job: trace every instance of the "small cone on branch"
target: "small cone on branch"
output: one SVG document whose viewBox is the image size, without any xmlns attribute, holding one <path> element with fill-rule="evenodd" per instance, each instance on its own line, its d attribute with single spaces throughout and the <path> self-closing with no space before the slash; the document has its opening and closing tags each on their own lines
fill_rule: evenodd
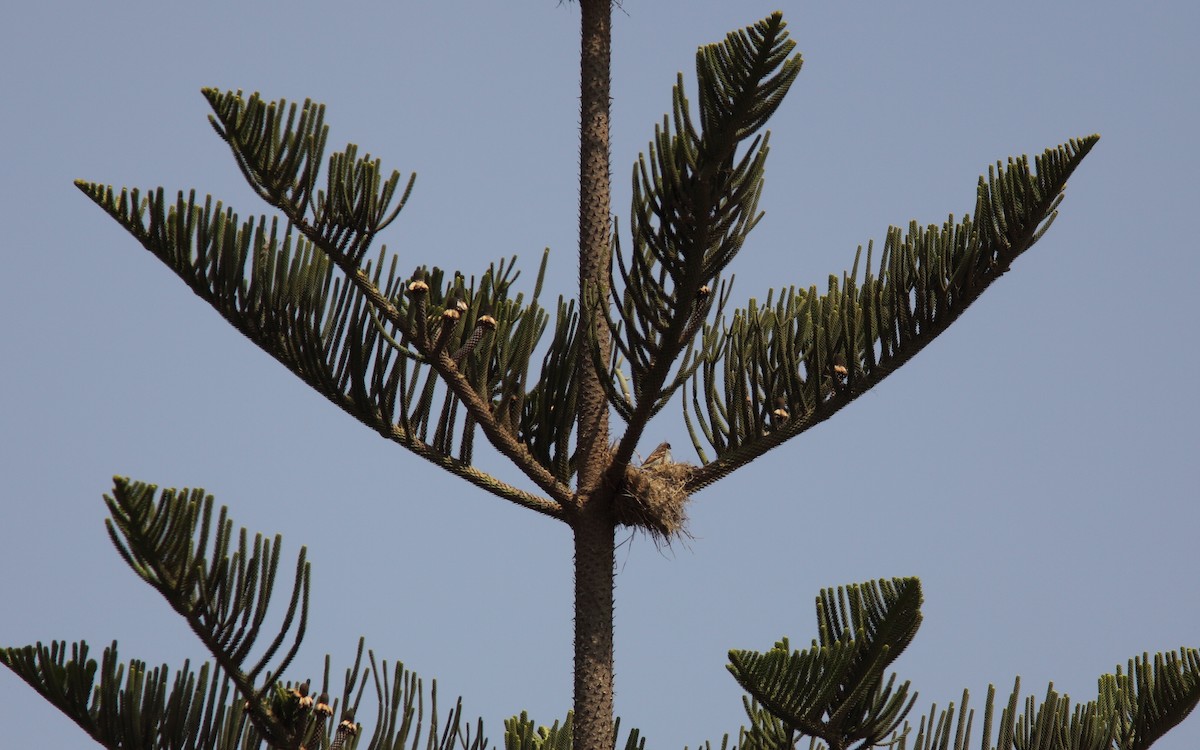
<svg viewBox="0 0 1200 750">
<path fill-rule="evenodd" d="M 414 296 L 427 293 L 430 289 L 426 280 L 426 273 L 423 267 L 418 267 L 414 272 L 407 288 L 409 295 Z"/>
<path fill-rule="evenodd" d="M 470 354 L 475 349 L 486 333 L 496 330 L 497 322 L 491 315 L 490 306 L 485 304 L 481 308 L 472 333 L 467 342 L 457 351 L 452 356 L 452 360 L 459 361 Z"/>
<path fill-rule="evenodd" d="M 322 692 L 316 701 L 313 711 L 321 717 L 331 717 L 333 714 L 333 710 L 329 702 L 330 698 L 327 692 Z"/>
<path fill-rule="evenodd" d="M 832 369 L 839 382 L 843 382 L 848 378 L 849 371 L 846 365 L 846 360 L 844 356 L 839 354 L 833 356 L 833 362 Z"/>
<path fill-rule="evenodd" d="M 335 733 L 334 739 L 330 745 L 330 750 L 342 750 L 349 738 L 358 734 L 358 725 L 354 723 L 354 713 L 353 709 L 347 709 L 343 715 L 343 719 L 340 723 Z"/>
<path fill-rule="evenodd" d="M 774 403 L 775 407 L 772 413 L 773 417 L 780 421 L 786 421 L 790 416 L 787 401 L 783 395 L 776 398 Z"/>
</svg>

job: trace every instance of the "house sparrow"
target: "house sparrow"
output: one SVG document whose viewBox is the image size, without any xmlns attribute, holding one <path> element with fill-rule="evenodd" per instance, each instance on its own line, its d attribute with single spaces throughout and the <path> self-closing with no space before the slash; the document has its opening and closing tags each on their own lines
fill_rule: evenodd
<svg viewBox="0 0 1200 750">
<path fill-rule="evenodd" d="M 641 468 L 649 468 L 668 464 L 672 463 L 671 448 L 669 442 L 664 442 L 655 448 L 643 462 Z"/>
</svg>

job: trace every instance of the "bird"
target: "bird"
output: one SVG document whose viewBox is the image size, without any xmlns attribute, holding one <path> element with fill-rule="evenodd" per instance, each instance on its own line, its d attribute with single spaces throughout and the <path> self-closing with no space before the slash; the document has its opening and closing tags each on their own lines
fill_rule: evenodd
<svg viewBox="0 0 1200 750">
<path fill-rule="evenodd" d="M 653 450 L 643 462 L 641 468 L 649 468 L 666 465 L 672 463 L 671 448 L 669 442 L 663 442 Z"/>
</svg>

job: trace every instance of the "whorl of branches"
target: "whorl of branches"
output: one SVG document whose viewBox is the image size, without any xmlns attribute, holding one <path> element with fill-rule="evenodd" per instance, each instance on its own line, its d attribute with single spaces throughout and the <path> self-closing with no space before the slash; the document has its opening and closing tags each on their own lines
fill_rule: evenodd
<svg viewBox="0 0 1200 750">
<path fill-rule="evenodd" d="M 784 99 L 802 64 L 779 13 L 696 52 L 696 115 L 678 79 L 671 109 L 633 170 L 632 247 L 623 253 L 616 230 L 609 273 L 614 303 L 586 290 L 579 304 L 560 298 L 552 315 L 539 304 L 546 257 L 529 301 L 513 291 L 513 263 L 494 265 L 478 278 L 421 266 L 405 277 L 384 248 L 368 261 L 372 241 L 402 210 L 415 184 L 351 145 L 327 158 L 324 107 L 205 89 L 213 124 L 255 192 L 282 215 L 242 220 L 224 204 L 190 194 L 168 199 L 161 188 L 144 193 L 80 181 L 77 185 L 242 333 L 358 421 L 438 466 L 521 506 L 564 520 L 577 499 L 571 486 L 577 466 L 573 436 L 581 356 L 601 369 L 610 405 L 627 423 L 610 460 L 606 480 L 626 502 L 619 521 L 657 533 L 681 527 L 687 497 L 827 418 L 909 360 L 947 327 L 1049 227 L 1068 177 L 1098 139 L 1093 135 L 1044 152 L 1033 170 L 1024 156 L 980 179 L 974 216 L 942 225 L 889 231 L 876 266 L 873 245 L 842 278 L 830 277 L 827 293 L 794 286 L 724 317 L 731 286 L 721 276 L 757 222 L 769 134 L 760 131 Z M 679 470 L 667 503 L 651 502 L 627 471 L 648 423 L 680 391 L 685 423 L 702 465 Z M 473 465 L 480 435 L 536 485 L 536 493 L 499 480 Z M 579 327 L 599 308 L 615 348 L 607 361 Z M 531 372 L 533 356 L 545 346 L 540 373 Z M 646 508 L 671 508 L 670 518 Z"/>
<path fill-rule="evenodd" d="M 1097 699 L 1072 705 L 1069 697 L 1050 686 L 1040 704 L 1031 695 L 1021 702 L 1019 677 L 997 723 L 995 719 L 995 687 L 989 686 L 978 742 L 973 742 L 974 713 L 965 689 L 958 707 L 953 703 L 939 712 L 936 704 L 912 726 L 905 719 L 917 697 L 907 698 L 909 682 L 896 686 L 895 674 L 883 683 L 883 671 L 911 642 L 921 622 L 919 581 L 912 578 L 877 581 L 822 591 L 817 600 L 818 639 L 805 651 L 791 651 L 786 638 L 766 652 L 731 650 L 729 670 L 750 695 L 743 701 L 750 723 L 739 732 L 738 745 L 744 750 L 775 750 L 795 748 L 807 737 L 811 746 L 835 750 L 883 746 L 904 750 L 1011 750 L 1144 750 L 1189 714 L 1200 701 L 1200 652 L 1193 648 L 1131 659 L 1126 669 L 1099 678 Z"/>
<path fill-rule="evenodd" d="M 297 562 L 297 576 L 285 614 L 273 636 L 262 632 L 279 562 L 280 537 L 271 542 L 257 534 L 251 544 L 244 528 L 236 533 L 223 507 L 213 519 L 214 500 L 202 490 L 157 490 L 153 485 L 116 478 L 113 496 L 105 498 L 111 514 L 107 527 L 117 551 L 136 574 L 162 594 L 175 611 L 182 615 L 216 661 L 193 673 L 187 661 L 171 680 L 167 665 L 149 670 L 141 660 L 120 664 L 115 643 L 106 649 L 98 665 L 85 641 L 0 649 L 0 660 L 98 742 L 108 748 L 185 747 L 200 750 L 231 750 L 250 748 L 355 747 L 363 727 L 354 721 L 369 680 L 377 695 L 377 720 L 369 741 L 370 748 L 426 747 L 430 750 L 486 750 L 482 721 L 464 723 L 460 698 L 446 717 L 439 716 L 436 681 L 427 694 L 421 680 L 398 663 L 379 665 L 360 640 L 354 665 L 346 671 L 339 698 L 331 699 L 330 661 L 327 656 L 321 683 L 282 680 L 305 634 L 310 569 L 302 549 Z M 256 648 L 262 634 L 271 641 Z"/>
</svg>

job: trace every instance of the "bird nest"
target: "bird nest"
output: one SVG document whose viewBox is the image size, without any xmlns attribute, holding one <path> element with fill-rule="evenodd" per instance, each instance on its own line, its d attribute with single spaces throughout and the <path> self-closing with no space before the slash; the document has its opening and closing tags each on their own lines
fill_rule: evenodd
<svg viewBox="0 0 1200 750">
<path fill-rule="evenodd" d="M 686 505 L 690 497 L 685 489 L 687 480 L 695 469 L 691 464 L 667 463 L 644 468 L 630 466 L 626 467 L 623 486 L 618 490 L 614 499 L 614 510 L 617 522 L 622 525 L 645 530 L 654 540 L 669 543 L 675 538 L 686 536 Z"/>
</svg>

